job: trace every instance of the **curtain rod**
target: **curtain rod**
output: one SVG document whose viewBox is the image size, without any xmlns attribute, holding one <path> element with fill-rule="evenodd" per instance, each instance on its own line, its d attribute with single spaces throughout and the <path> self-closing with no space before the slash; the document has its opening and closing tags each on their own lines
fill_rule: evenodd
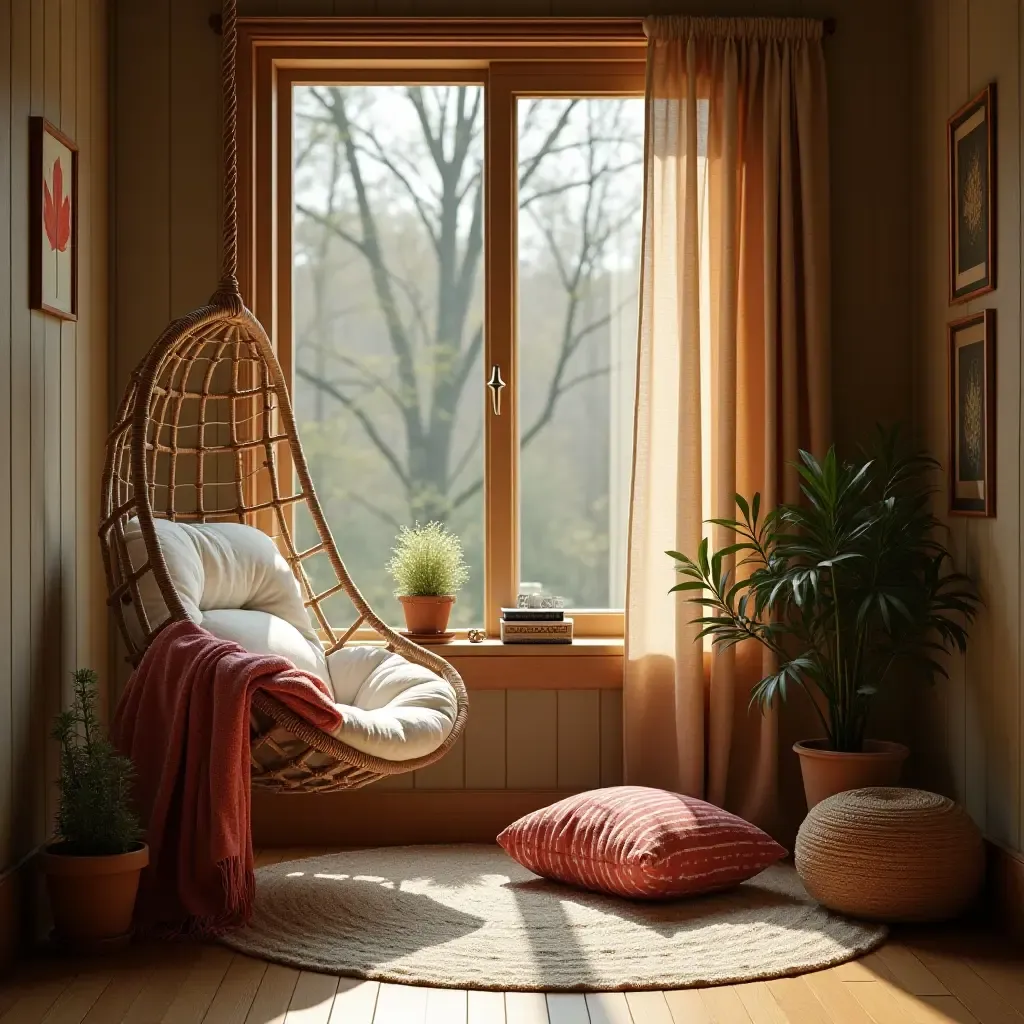
<svg viewBox="0 0 1024 1024">
<path fill-rule="evenodd" d="M 837 30 L 837 19 L 833 17 L 829 17 L 822 20 L 823 30 L 823 36 L 829 37 L 835 34 Z M 212 13 L 208 19 L 208 23 L 213 32 L 220 36 L 221 33 L 221 13 Z"/>
</svg>

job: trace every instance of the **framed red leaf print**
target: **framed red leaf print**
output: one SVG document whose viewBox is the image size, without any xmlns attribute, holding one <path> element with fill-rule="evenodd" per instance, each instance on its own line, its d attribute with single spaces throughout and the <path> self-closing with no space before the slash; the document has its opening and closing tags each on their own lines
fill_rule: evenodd
<svg viewBox="0 0 1024 1024">
<path fill-rule="evenodd" d="M 30 118 L 30 204 L 32 228 L 30 232 L 30 306 L 64 319 L 77 320 L 77 224 L 78 151 L 74 143 L 41 116 Z"/>
</svg>

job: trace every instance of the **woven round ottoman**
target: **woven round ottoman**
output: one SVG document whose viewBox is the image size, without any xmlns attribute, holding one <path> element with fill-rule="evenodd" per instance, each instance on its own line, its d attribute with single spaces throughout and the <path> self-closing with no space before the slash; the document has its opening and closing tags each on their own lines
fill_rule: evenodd
<svg viewBox="0 0 1024 1024">
<path fill-rule="evenodd" d="M 826 907 L 854 917 L 893 922 L 937 921 L 954 917 L 967 909 L 979 890 L 985 868 L 981 833 L 965 811 L 951 800 L 927 791 L 901 788 L 866 788 L 839 793 L 822 801 L 811 810 L 800 829 L 795 844 L 795 867 L 808 892 Z"/>
</svg>

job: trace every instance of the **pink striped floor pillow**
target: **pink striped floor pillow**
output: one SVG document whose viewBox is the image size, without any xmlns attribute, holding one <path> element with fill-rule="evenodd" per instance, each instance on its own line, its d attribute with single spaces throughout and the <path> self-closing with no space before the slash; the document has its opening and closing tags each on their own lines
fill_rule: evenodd
<svg viewBox="0 0 1024 1024">
<path fill-rule="evenodd" d="M 620 786 L 580 793 L 524 816 L 501 832 L 496 841 L 518 862 L 538 875 L 585 888 L 638 899 L 658 899 L 694 895 L 731 887 L 755 875 L 787 855 L 785 850 L 763 831 L 731 813 L 699 799 L 648 787 Z"/>
</svg>

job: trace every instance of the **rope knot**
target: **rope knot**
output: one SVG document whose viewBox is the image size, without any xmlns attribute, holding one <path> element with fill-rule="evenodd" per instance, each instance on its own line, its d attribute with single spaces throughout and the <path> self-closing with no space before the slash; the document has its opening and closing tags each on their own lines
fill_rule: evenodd
<svg viewBox="0 0 1024 1024">
<path fill-rule="evenodd" d="M 227 280 L 223 279 L 211 298 L 210 303 L 223 310 L 228 315 L 233 318 L 240 317 L 245 311 L 246 307 L 238 289 L 237 281 L 233 278 Z"/>
</svg>

